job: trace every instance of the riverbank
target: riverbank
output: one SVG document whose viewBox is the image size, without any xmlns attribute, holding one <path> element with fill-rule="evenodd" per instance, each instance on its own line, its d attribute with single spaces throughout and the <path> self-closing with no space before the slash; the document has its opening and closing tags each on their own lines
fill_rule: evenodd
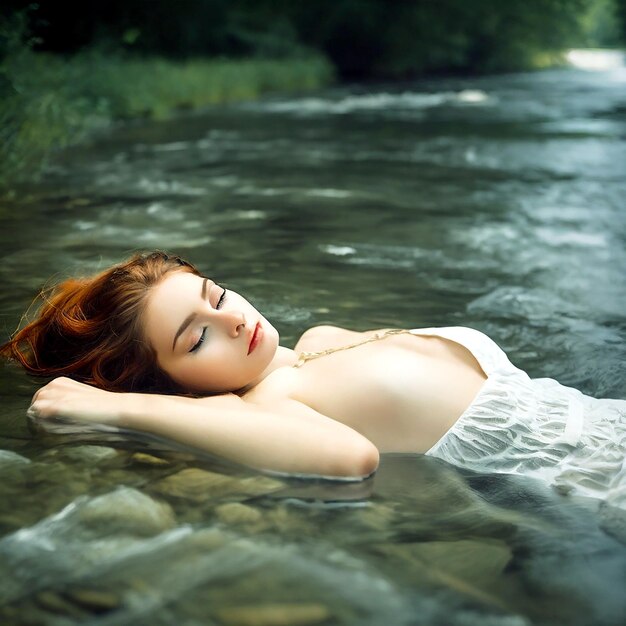
<svg viewBox="0 0 626 626">
<path fill-rule="evenodd" d="M 248 60 L 200 59 L 179 62 L 158 58 L 138 58 L 106 55 L 101 52 L 92 51 L 69 57 L 38 53 L 24 49 L 5 58 L 0 69 L 0 189 L 7 190 L 15 183 L 36 178 L 52 151 L 82 141 L 93 132 L 103 129 L 118 120 L 142 118 L 163 119 L 182 109 L 195 109 L 218 104 L 255 99 L 269 93 L 293 94 L 318 89 L 332 83 L 333 69 L 323 56 L 314 54 L 299 58 L 275 60 L 253 59 Z"/>
</svg>

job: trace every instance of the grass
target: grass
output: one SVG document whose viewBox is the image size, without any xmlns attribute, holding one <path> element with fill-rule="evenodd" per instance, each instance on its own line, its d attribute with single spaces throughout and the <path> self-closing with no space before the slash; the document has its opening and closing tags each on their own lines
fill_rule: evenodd
<svg viewBox="0 0 626 626">
<path fill-rule="evenodd" d="M 96 130 L 105 128 L 115 120 L 139 118 L 164 119 L 181 109 L 195 109 L 217 104 L 256 99 L 268 93 L 295 93 L 318 89 L 329 84 L 333 78 L 332 66 L 322 57 L 314 55 L 300 58 L 275 60 L 258 59 L 242 60 L 220 59 L 198 59 L 178 62 L 159 58 L 139 58 L 106 55 L 100 51 L 88 51 L 68 58 L 34 52 L 25 46 L 7 54 L 0 67 L 0 188 L 10 189 L 10 184 L 35 179 L 53 150 L 79 142 Z"/>
</svg>

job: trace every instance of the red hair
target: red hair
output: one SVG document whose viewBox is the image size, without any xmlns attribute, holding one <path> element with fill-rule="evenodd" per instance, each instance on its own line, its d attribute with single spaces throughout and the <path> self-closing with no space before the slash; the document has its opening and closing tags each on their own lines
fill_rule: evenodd
<svg viewBox="0 0 626 626">
<path fill-rule="evenodd" d="M 168 274 L 175 271 L 184 271 L 201 275 L 194 266 L 178 257 L 157 251 L 149 254 L 137 254 L 124 263 L 114 266 L 91 278 L 66 280 L 49 291 L 40 293 L 42 304 L 35 319 L 19 330 L 0 349 L 0 355 L 18 361 L 28 373 L 42 377 L 65 376 L 111 391 L 157 391 L 163 393 L 185 393 L 158 366 L 155 352 L 143 336 L 141 319 L 150 290 Z"/>
</svg>

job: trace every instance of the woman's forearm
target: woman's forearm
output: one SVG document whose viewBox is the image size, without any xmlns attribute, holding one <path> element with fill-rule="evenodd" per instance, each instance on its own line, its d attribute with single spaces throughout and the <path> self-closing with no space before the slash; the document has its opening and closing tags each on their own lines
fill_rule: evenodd
<svg viewBox="0 0 626 626">
<path fill-rule="evenodd" d="M 378 462 L 378 451 L 370 441 L 352 429 L 312 410 L 298 402 L 287 401 L 270 412 L 264 408 L 247 403 L 232 394 L 202 399 L 195 399 L 147 394 L 128 394 L 120 415 L 120 426 L 158 435 L 189 445 L 258 469 L 331 476 L 367 476 L 376 469 Z"/>
</svg>

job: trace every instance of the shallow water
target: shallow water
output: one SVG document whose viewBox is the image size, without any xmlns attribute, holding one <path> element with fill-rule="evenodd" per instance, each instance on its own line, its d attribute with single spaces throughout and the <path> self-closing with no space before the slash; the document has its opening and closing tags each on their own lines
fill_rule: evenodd
<svg viewBox="0 0 626 626">
<path fill-rule="evenodd" d="M 239 289 L 275 322 L 288 346 L 309 326 L 326 322 L 354 328 L 470 325 L 489 333 L 531 376 L 550 376 L 595 396 L 626 397 L 626 211 L 626 69 L 617 66 L 609 71 L 585 72 L 576 70 L 335 90 L 302 99 L 276 99 L 163 122 L 129 125 L 54 158 L 42 183 L 23 189 L 18 200 L 0 207 L 0 267 L 2 326 L 10 332 L 41 284 L 51 277 L 98 270 L 138 249 L 167 248 L 191 259 L 210 275 Z M 0 623 L 309 624 L 621 624 L 626 610 L 626 520 L 618 513 L 556 494 L 529 480 L 471 475 L 417 455 L 389 455 L 374 480 L 354 485 L 275 480 L 143 440 L 31 438 L 23 414 L 36 385 L 8 366 L 0 369 Z"/>
</svg>

